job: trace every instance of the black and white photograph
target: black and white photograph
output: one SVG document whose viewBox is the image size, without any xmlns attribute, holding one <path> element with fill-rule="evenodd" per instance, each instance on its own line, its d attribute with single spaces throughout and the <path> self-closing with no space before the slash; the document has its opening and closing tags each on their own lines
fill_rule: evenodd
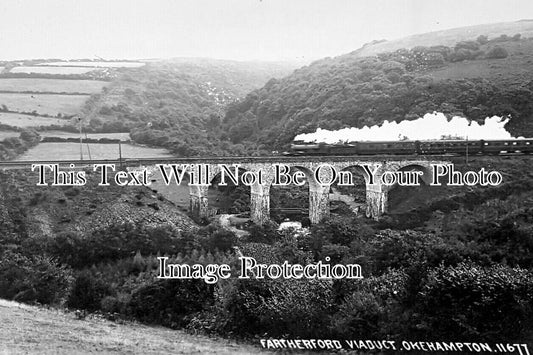
<svg viewBox="0 0 533 355">
<path fill-rule="evenodd" d="M 533 2 L 527 0 L 47 0 L 0 0 L 0 354 L 515 354 L 533 355 Z"/>
</svg>

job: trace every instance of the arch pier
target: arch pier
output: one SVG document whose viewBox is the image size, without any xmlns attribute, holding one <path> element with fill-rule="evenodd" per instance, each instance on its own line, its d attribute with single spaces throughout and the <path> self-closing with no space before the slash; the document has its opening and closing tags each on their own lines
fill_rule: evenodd
<svg viewBox="0 0 533 355">
<path fill-rule="evenodd" d="M 412 172 L 412 176 L 427 184 L 432 180 L 432 164 L 450 164 L 445 161 L 413 159 L 401 160 L 366 159 L 362 160 L 347 158 L 332 160 L 327 157 L 312 158 L 300 157 L 296 158 L 264 161 L 260 158 L 246 158 L 241 161 L 234 158 L 228 163 L 203 163 L 207 168 L 206 184 L 190 185 L 190 212 L 197 217 L 208 217 L 213 214 L 209 207 L 208 188 L 216 175 L 224 173 L 228 178 L 228 171 L 246 171 L 249 178 L 255 175 L 256 179 L 248 179 L 247 185 L 251 188 L 250 209 L 251 220 L 255 223 L 261 225 L 268 221 L 270 217 L 270 188 L 274 185 L 285 182 L 289 184 L 307 184 L 309 191 L 309 218 L 312 223 L 318 223 L 330 215 L 329 202 L 330 187 L 339 177 L 342 170 L 353 167 L 363 168 L 365 172 L 366 198 L 366 216 L 377 220 L 388 210 L 388 193 L 394 184 L 390 184 L 396 173 L 401 172 Z"/>
</svg>

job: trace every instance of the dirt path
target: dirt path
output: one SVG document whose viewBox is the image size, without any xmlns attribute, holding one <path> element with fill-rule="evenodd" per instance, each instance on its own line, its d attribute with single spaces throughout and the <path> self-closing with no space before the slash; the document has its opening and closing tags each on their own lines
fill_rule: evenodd
<svg viewBox="0 0 533 355">
<path fill-rule="evenodd" d="M 266 353 L 259 348 L 249 345 L 238 344 L 232 341 L 191 335 L 183 332 L 160 327 L 154 327 L 131 323 L 125 324 L 117 324 L 106 320 L 94 319 L 77 320 L 72 313 L 64 313 L 58 310 L 49 310 L 5 300 L 0 300 L 0 354 L 84 354 L 88 353 L 123 354 L 245 354 Z"/>
</svg>

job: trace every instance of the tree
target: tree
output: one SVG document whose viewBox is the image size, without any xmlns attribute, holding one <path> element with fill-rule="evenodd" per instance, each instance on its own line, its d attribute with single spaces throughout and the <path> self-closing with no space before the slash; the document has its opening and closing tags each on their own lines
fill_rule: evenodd
<svg viewBox="0 0 533 355">
<path fill-rule="evenodd" d="M 485 57 L 488 59 L 499 59 L 506 58 L 508 55 L 508 53 L 506 49 L 502 47 L 498 46 L 495 46 L 488 51 Z"/>
<path fill-rule="evenodd" d="M 488 43 L 488 37 L 485 35 L 481 35 L 477 37 L 477 42 L 482 45 Z"/>
</svg>

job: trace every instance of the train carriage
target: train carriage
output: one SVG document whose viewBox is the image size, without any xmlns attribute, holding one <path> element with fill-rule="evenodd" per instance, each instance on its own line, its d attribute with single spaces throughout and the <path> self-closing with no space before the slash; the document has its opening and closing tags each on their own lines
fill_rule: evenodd
<svg viewBox="0 0 533 355">
<path fill-rule="evenodd" d="M 296 142 L 291 145 L 291 150 L 283 154 L 288 155 L 376 155 L 380 154 L 385 155 L 439 155 L 443 154 L 466 155 L 474 155 L 481 154 L 496 155 L 504 153 L 516 153 L 529 154 L 533 152 L 533 138 L 527 139 L 505 140 L 447 140 L 425 141 L 364 141 L 339 144 L 313 143 Z"/>
</svg>

